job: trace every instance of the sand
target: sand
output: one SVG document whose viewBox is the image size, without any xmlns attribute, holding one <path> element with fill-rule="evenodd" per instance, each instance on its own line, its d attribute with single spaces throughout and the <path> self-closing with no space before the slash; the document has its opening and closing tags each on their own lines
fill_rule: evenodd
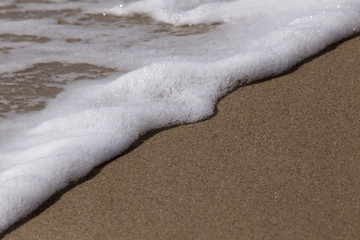
<svg viewBox="0 0 360 240">
<path fill-rule="evenodd" d="M 155 132 L 147 136 L 123 156 L 97 169 L 80 183 L 55 196 L 32 215 L 10 229 L 4 239 L 202 239 L 360 239 L 360 36 L 330 48 L 319 55 L 304 62 L 287 74 L 237 89 L 219 102 L 216 115 L 205 121 Z"/>
</svg>

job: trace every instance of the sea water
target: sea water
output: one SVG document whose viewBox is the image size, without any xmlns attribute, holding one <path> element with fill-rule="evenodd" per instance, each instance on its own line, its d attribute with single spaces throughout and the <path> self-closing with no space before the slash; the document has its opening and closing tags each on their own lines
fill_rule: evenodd
<svg viewBox="0 0 360 240">
<path fill-rule="evenodd" d="M 1 0 L 0 5 L 0 224 L 0 232 L 33 210 L 58 190 L 87 173 L 94 167 L 119 155 L 125 150 L 140 136 L 150 130 L 171 125 L 198 121 L 213 115 L 216 100 L 236 87 L 283 72 L 308 57 L 320 51 L 330 44 L 360 31 L 360 0 L 354 0 L 182 0 L 93 0 L 89 1 L 69 0 Z"/>
</svg>

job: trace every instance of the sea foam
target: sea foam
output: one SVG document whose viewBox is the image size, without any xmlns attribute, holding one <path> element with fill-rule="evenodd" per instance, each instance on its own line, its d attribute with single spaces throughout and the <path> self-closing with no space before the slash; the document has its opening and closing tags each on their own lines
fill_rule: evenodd
<svg viewBox="0 0 360 240">
<path fill-rule="evenodd" d="M 120 73 L 116 76 L 90 81 L 71 82 L 57 98 L 48 102 L 47 107 L 40 112 L 12 116 L 0 122 L 0 157 L 0 231 L 3 231 L 20 218 L 28 214 L 53 194 L 75 180 L 85 175 L 93 168 L 121 154 L 140 136 L 150 130 L 177 124 L 195 122 L 211 116 L 218 99 L 236 87 L 260 79 L 281 73 L 330 44 L 358 32 L 360 28 L 360 2 L 356 0 L 306 0 L 302 1 L 288 0 L 189 1 L 163 0 L 119 1 L 110 0 L 99 3 L 70 3 L 64 0 L 59 0 L 46 4 L 24 5 L 25 10 L 38 9 L 54 10 L 73 8 L 81 8 L 84 13 L 92 15 L 110 15 L 117 18 L 145 16 L 152 19 L 150 25 L 142 22 L 130 24 L 124 27 L 114 26 L 101 28 L 97 23 L 92 26 L 58 25 L 46 31 L 55 21 L 50 17 L 43 19 L 18 19 L 4 24 L 3 32 L 44 36 L 54 40 L 44 43 L 31 44 L 13 42 L 14 47 L 20 47 L 27 50 L 14 49 L 9 58 L 9 62 L 0 68 L 1 72 L 18 70 L 40 62 L 62 61 L 67 62 L 82 62 L 114 68 Z M 198 27 L 198 33 L 172 37 L 172 31 L 178 31 L 178 27 L 187 29 L 193 26 Z M 85 43 L 70 44 L 62 39 L 73 36 L 89 40 Z M 164 33 L 160 31 L 151 32 L 153 36 L 142 42 L 154 25 L 169 30 Z M 134 42 L 131 48 L 127 47 L 127 42 Z M 7 0 L 4 4 L 11 4 L 12 0 Z M 35 25 L 39 27 L 28 28 Z"/>
</svg>

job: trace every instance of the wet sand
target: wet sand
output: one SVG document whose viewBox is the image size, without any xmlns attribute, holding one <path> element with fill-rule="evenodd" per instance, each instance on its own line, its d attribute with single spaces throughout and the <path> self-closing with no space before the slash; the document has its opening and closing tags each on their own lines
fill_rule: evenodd
<svg viewBox="0 0 360 240">
<path fill-rule="evenodd" d="M 3 239 L 311 239 L 360 239 L 360 40 L 360 36 L 347 41 L 304 63 L 290 73 L 260 83 L 242 87 L 228 95 L 219 102 L 216 116 L 199 123 L 168 129 L 148 136 L 137 146 L 119 158 L 97 169 L 80 184 L 68 189 L 62 194 L 57 194 L 32 216 L 9 230 Z"/>
</svg>

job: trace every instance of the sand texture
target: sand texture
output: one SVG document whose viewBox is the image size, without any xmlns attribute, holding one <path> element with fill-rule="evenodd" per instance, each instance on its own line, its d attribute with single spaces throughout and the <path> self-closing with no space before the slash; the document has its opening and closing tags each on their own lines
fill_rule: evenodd
<svg viewBox="0 0 360 240">
<path fill-rule="evenodd" d="M 202 122 L 173 128 L 150 134 L 124 155 L 97 169 L 79 184 L 55 196 L 32 215 L 7 231 L 5 239 L 206 239 L 360 239 L 360 36 L 332 47 L 318 56 L 306 61 L 287 74 L 237 89 L 219 102 L 216 116 Z"/>
</svg>

